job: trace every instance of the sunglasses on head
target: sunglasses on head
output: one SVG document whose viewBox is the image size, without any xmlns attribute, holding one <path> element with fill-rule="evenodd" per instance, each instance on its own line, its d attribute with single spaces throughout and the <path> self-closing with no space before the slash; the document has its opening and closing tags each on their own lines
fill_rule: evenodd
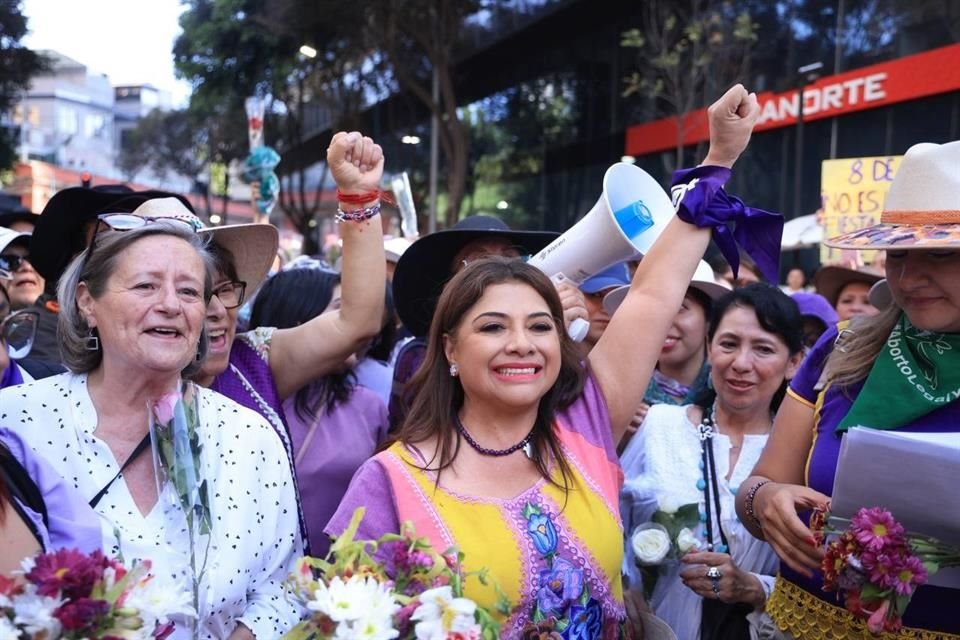
<svg viewBox="0 0 960 640">
<path fill-rule="evenodd" d="M 19 270 L 24 263 L 29 261 L 29 256 L 22 256 L 18 255 L 8 254 L 6 255 L 0 255 L 0 278 L 4 279 L 8 279 L 12 278 L 12 274 Z"/>
<path fill-rule="evenodd" d="M 203 227 L 202 221 L 192 214 L 160 217 L 142 216 L 130 213 L 105 213 L 97 216 L 97 224 L 91 237 L 80 270 L 81 277 L 94 250 L 97 238 L 102 232 L 109 231 L 123 232 L 154 224 L 165 224 L 176 227 L 183 227 L 195 233 Z"/>
</svg>

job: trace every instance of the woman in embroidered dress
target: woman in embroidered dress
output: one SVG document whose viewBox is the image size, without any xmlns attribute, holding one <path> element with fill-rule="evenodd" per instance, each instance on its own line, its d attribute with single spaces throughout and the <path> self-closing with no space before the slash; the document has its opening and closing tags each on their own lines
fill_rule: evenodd
<svg viewBox="0 0 960 640">
<path fill-rule="evenodd" d="M 212 260 L 198 231 L 202 224 L 195 216 L 144 218 L 137 210 L 130 214 L 101 216 L 86 249 L 73 260 L 59 283 L 59 333 L 63 358 L 71 372 L 0 391 L 5 424 L 37 453 L 48 460 L 96 511 L 104 552 L 127 560 L 148 559 L 180 581 L 193 579 L 184 533 L 167 514 L 160 496 L 150 449 L 148 404 L 172 392 L 196 369 L 205 349 L 204 318 L 211 289 Z M 283 584 L 295 559 L 302 553 L 293 474 L 280 441 L 264 418 L 217 393 L 200 388 L 197 433 L 202 444 L 199 468 L 209 487 L 212 530 L 205 574 L 199 586 L 198 637 L 238 640 L 279 637 L 297 623 L 300 611 L 286 600 Z M 181 617 L 174 638 L 183 638 L 187 628 Z"/>
<path fill-rule="evenodd" d="M 960 406 L 955 393 L 960 386 L 960 273 L 960 140 L 942 145 L 922 143 L 909 148 L 891 186 L 879 224 L 825 242 L 840 249 L 886 249 L 886 282 L 893 302 L 877 316 L 852 321 L 837 347 L 838 329 L 828 329 L 808 356 L 793 382 L 777 418 L 772 437 L 750 478 L 742 483 L 737 498 L 737 512 L 754 535 L 766 540 L 781 557 L 781 572 L 768 603 L 776 637 L 819 639 L 868 636 L 863 622 L 853 618 L 835 599 L 835 594 L 823 592 L 819 570 L 823 551 L 812 543 L 805 512 L 830 500 L 843 434 L 851 425 L 908 432 L 959 432 Z M 959 590 L 929 585 L 919 586 L 903 617 L 904 630 L 876 637 L 960 639 Z M 903 362 L 929 379 L 938 379 L 936 395 L 912 385 L 896 365 Z M 939 341 L 941 349 L 923 349 L 922 341 Z M 889 341 L 894 334 L 905 336 L 904 340 Z"/>
<path fill-rule="evenodd" d="M 756 282 L 728 293 L 717 301 L 708 334 L 711 366 L 711 385 L 690 404 L 682 406 L 663 404 L 652 406 L 642 426 L 622 456 L 625 483 L 621 495 L 621 511 L 627 539 L 624 570 L 633 591 L 644 587 L 630 540 L 636 528 L 652 521 L 656 512 L 688 505 L 683 526 L 691 530 L 702 546 L 684 556 L 680 565 L 657 581 L 650 605 L 674 630 L 679 640 L 701 639 L 701 623 L 716 619 L 710 615 L 727 605 L 746 637 L 758 637 L 751 613 L 762 611 L 779 563 L 771 547 L 753 538 L 735 516 L 734 501 L 737 485 L 749 475 L 766 442 L 773 415 L 802 356 L 801 318 L 796 304 L 776 287 Z M 700 440 L 708 424 L 712 438 Z M 711 581 L 706 572 L 713 571 L 719 576 Z"/>
<path fill-rule="evenodd" d="M 678 217 L 671 221 L 639 267 L 628 295 L 583 367 L 563 324 L 562 304 L 552 283 L 541 272 L 517 259 L 493 258 L 472 262 L 451 280 L 440 298 L 430 331 L 426 360 L 415 381 L 431 393 L 420 393 L 394 444 L 361 467 L 326 531 L 335 536 L 343 531 L 357 506 L 368 508 L 358 534 L 366 539 L 399 530 L 400 522 L 409 521 L 441 551 L 454 544 L 465 553 L 467 570 L 487 567 L 510 603 L 510 613 L 500 616 L 504 639 L 554 633 L 568 638 L 617 638 L 626 619 L 621 586 L 622 534 L 617 507 L 620 472 L 614 445 L 640 401 L 667 331 L 710 236 L 708 215 L 721 215 L 715 205 L 726 195 L 717 190 L 746 144 L 758 112 L 756 97 L 737 85 L 711 107 L 711 148 L 704 167 L 678 174 L 686 195 L 678 194 Z M 466 583 L 466 595 L 492 611 L 496 600 L 494 587 L 471 580 Z"/>
</svg>

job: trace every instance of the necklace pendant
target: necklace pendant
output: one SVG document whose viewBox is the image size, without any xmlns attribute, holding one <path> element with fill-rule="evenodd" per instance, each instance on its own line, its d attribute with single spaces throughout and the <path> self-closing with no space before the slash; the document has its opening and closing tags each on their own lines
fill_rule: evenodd
<svg viewBox="0 0 960 640">
<path fill-rule="evenodd" d="M 533 447 L 532 442 L 528 441 L 524 445 L 522 449 L 524 453 L 528 459 L 533 459 Z"/>
</svg>

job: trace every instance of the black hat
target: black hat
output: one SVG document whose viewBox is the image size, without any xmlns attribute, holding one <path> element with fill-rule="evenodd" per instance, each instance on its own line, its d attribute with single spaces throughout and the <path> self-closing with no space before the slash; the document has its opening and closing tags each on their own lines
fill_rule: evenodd
<svg viewBox="0 0 960 640">
<path fill-rule="evenodd" d="M 7 227 L 16 222 L 29 222 L 34 225 L 38 216 L 22 205 L 19 198 L 10 194 L 0 193 L 0 227 Z"/>
<path fill-rule="evenodd" d="M 404 325 L 416 336 L 425 336 L 429 331 L 436 304 L 446 282 L 452 276 L 451 264 L 456 255 L 469 243 L 481 238 L 502 238 L 517 246 L 521 254 L 535 254 L 559 237 L 559 233 L 539 231 L 512 231 L 504 222 L 492 216 L 476 215 L 462 219 L 450 229 L 437 232 L 418 239 L 400 256 L 393 278 L 393 291 L 397 312 Z"/>
<path fill-rule="evenodd" d="M 182 196 L 162 191 L 150 190 L 137 192 L 124 185 L 100 185 L 93 187 L 74 187 L 60 190 L 50 199 L 37 219 L 30 246 L 31 265 L 50 283 L 56 283 L 73 257 L 84 248 L 83 230 L 86 223 L 93 220 L 101 213 L 120 212 L 131 212 L 148 200 L 156 198 L 176 197 L 193 212 L 193 206 Z"/>
</svg>

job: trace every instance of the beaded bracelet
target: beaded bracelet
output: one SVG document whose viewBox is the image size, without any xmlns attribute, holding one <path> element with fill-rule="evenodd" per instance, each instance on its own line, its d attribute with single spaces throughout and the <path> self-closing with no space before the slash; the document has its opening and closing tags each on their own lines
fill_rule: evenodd
<svg viewBox="0 0 960 640">
<path fill-rule="evenodd" d="M 363 222 L 379 214 L 382 207 L 379 202 L 371 206 L 349 211 L 345 211 L 338 207 L 337 213 L 335 219 L 338 223 L 347 221 L 358 222 Z"/>
<path fill-rule="evenodd" d="M 758 529 L 762 530 L 762 524 L 759 520 L 754 510 L 754 500 L 756 495 L 760 488 L 773 481 L 767 479 L 766 480 L 762 480 L 753 485 L 748 492 L 744 503 L 746 515 L 755 523 Z"/>
</svg>

